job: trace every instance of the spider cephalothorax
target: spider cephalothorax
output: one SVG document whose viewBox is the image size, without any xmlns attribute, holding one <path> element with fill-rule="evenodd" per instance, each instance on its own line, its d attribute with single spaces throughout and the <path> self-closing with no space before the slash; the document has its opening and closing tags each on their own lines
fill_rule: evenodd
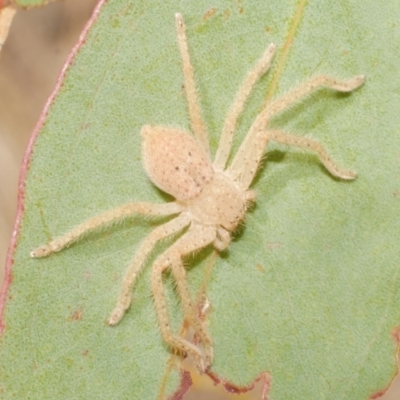
<svg viewBox="0 0 400 400">
<path fill-rule="evenodd" d="M 125 275 L 117 304 L 108 321 L 111 326 L 119 322 L 130 305 L 132 288 L 140 270 L 157 241 L 187 229 L 178 239 L 157 258 L 153 265 L 151 283 L 159 324 L 164 340 L 173 348 L 190 356 L 201 371 L 209 367 L 213 358 L 213 348 L 211 339 L 192 302 L 182 258 L 211 244 L 220 252 L 228 247 L 232 233 L 244 218 L 248 204 L 255 199 L 255 194 L 249 188 L 262 159 L 268 140 L 312 150 L 331 174 L 342 179 L 355 179 L 356 173 L 339 169 L 319 143 L 310 139 L 267 128 L 270 119 L 310 92 L 323 87 L 345 92 L 353 91 L 364 82 L 364 76 L 356 76 L 346 81 L 341 81 L 325 76 L 316 76 L 283 96 L 266 104 L 254 121 L 231 164 L 227 167 L 237 120 L 254 85 L 267 70 L 276 48 L 272 43 L 248 75 L 238 92 L 224 123 L 219 145 L 214 161 L 211 160 L 208 137 L 198 103 L 195 87 L 193 69 L 190 62 L 184 23 L 180 14 L 176 14 L 176 25 L 179 47 L 182 59 L 184 82 L 192 128 L 194 136 L 184 131 L 158 126 L 147 125 L 142 128 L 143 152 L 144 165 L 148 175 L 155 185 L 175 198 L 174 202 L 159 204 L 139 203 L 135 202 L 120 206 L 90 219 L 63 235 L 32 251 L 31 257 L 43 257 L 66 247 L 86 233 L 106 224 L 136 213 L 155 216 L 177 216 L 153 230 L 142 242 Z M 184 316 L 194 329 L 201 344 L 197 345 L 171 332 L 162 279 L 162 274 L 167 268 L 171 268 L 181 300 Z"/>
<path fill-rule="evenodd" d="M 197 140 L 183 131 L 155 126 L 146 126 L 142 127 L 143 149 L 143 159 L 146 170 L 152 182 L 162 190 L 171 195 L 182 205 L 190 217 L 192 221 L 207 226 L 213 226 L 226 232 L 225 236 L 232 232 L 244 218 L 248 201 L 254 197 L 253 191 L 244 190 L 239 183 L 234 181 L 226 171 L 216 170 L 213 166 L 209 156 Z"/>
</svg>

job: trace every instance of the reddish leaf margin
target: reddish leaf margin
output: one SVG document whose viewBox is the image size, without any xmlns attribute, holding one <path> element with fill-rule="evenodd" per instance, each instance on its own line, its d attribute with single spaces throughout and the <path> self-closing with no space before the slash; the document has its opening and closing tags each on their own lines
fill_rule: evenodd
<svg viewBox="0 0 400 400">
<path fill-rule="evenodd" d="M 108 0 L 99 0 L 90 18 L 84 27 L 82 32 L 79 37 L 77 42 L 69 54 L 58 76 L 56 84 L 45 105 L 39 117 L 38 121 L 31 134 L 23 160 L 19 176 L 17 200 L 17 212 L 11 239 L 6 258 L 4 282 L 0 292 L 0 336 L 4 330 L 5 326 L 3 321 L 3 317 L 8 290 L 12 282 L 12 276 L 11 271 L 14 261 L 13 256 L 18 242 L 20 226 L 24 211 L 25 188 L 25 184 L 30 162 L 33 152 L 34 145 L 41 129 L 45 122 L 50 109 L 63 83 L 65 77 L 68 71 L 79 51 L 84 44 L 91 28 L 100 14 L 102 7 L 106 4 Z"/>
</svg>

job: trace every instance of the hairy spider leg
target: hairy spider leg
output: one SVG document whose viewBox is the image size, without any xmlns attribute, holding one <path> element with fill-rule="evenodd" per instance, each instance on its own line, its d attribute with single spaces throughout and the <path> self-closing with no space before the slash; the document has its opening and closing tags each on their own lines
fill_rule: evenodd
<svg viewBox="0 0 400 400">
<path fill-rule="evenodd" d="M 280 98 L 266 104 L 262 110 L 258 115 L 250 128 L 235 157 L 229 169 L 229 173 L 233 179 L 240 181 L 240 175 L 242 172 L 244 163 L 249 162 L 249 156 L 252 152 L 252 148 L 257 141 L 256 137 L 260 132 L 264 132 L 267 125 L 271 117 L 289 107 L 298 100 L 314 91 L 325 87 L 342 92 L 349 92 L 357 88 L 362 85 L 365 79 L 363 75 L 356 76 L 346 81 L 342 81 L 326 76 L 321 75 L 310 79 L 301 85 L 295 88 Z"/>
<path fill-rule="evenodd" d="M 227 161 L 230 154 L 234 136 L 236 129 L 237 120 L 243 110 L 245 104 L 254 86 L 257 82 L 268 70 L 275 52 L 276 46 L 271 43 L 267 48 L 264 53 L 255 66 L 248 74 L 241 86 L 227 115 L 224 123 L 218 149 L 215 158 L 213 165 L 219 169 L 224 169 Z"/>
<path fill-rule="evenodd" d="M 357 174 L 348 170 L 342 170 L 336 165 L 322 145 L 317 141 L 307 138 L 289 134 L 278 130 L 271 130 L 269 131 L 259 132 L 253 143 L 253 147 L 245 154 L 246 160 L 240 175 L 240 182 L 244 187 L 248 188 L 251 184 L 253 180 L 264 154 L 265 148 L 270 140 L 283 144 L 309 150 L 317 155 L 320 161 L 333 176 L 346 180 L 351 180 L 356 178 Z"/>
<path fill-rule="evenodd" d="M 180 213 L 182 210 L 182 206 L 174 202 L 162 204 L 155 204 L 136 202 L 126 204 L 100 214 L 82 223 L 63 235 L 56 238 L 48 243 L 37 248 L 30 253 L 31 257 L 36 258 L 44 257 L 61 250 L 79 239 L 85 234 L 89 233 L 102 226 L 130 216 L 134 214 L 138 214 L 156 216 L 167 216 Z"/>
<path fill-rule="evenodd" d="M 210 155 L 210 150 L 208 136 L 204 121 L 203 121 L 197 95 L 193 68 L 191 64 L 188 48 L 188 43 L 186 35 L 186 27 L 183 21 L 183 16 L 179 13 L 175 14 L 176 29 L 178 40 L 178 44 L 182 61 L 182 68 L 184 80 L 184 86 L 187 99 L 192 128 L 193 132 L 206 151 L 207 154 Z"/>
<path fill-rule="evenodd" d="M 153 292 L 156 310 L 162 335 L 164 339 L 171 347 L 184 352 L 193 358 L 198 368 L 203 371 L 211 364 L 213 357 L 212 342 L 210 337 L 202 323 L 198 317 L 197 312 L 192 302 L 187 284 L 186 273 L 182 261 L 182 257 L 201 249 L 212 243 L 216 237 L 216 229 L 213 227 L 208 227 L 197 224 L 193 224 L 185 234 L 160 256 L 156 260 L 153 267 L 151 283 Z M 178 290 L 182 303 L 184 316 L 195 330 L 204 347 L 204 354 L 197 346 L 178 336 L 173 334 L 170 326 L 164 289 L 162 278 L 162 274 L 169 266 L 176 280 Z"/>
<path fill-rule="evenodd" d="M 137 277 L 147 258 L 157 242 L 180 231 L 190 224 L 191 220 L 187 215 L 181 213 L 181 215 L 162 225 L 154 229 L 142 242 L 125 274 L 122 284 L 121 290 L 118 298 L 117 303 L 108 320 L 109 325 L 116 325 L 123 317 L 125 312 L 130 306 L 132 299 L 132 289 Z"/>
</svg>

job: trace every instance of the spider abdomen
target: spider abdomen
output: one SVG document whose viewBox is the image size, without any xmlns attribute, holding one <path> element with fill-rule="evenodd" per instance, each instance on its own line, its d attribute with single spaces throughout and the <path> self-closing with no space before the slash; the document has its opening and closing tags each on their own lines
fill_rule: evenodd
<svg viewBox="0 0 400 400">
<path fill-rule="evenodd" d="M 157 187 L 181 201 L 186 201 L 197 196 L 213 177 L 213 169 L 209 158 L 202 146 L 194 137 L 183 131 L 159 126 L 144 125 L 141 131 L 143 147 L 143 159 L 145 167 L 149 177 Z"/>
<path fill-rule="evenodd" d="M 193 219 L 204 225 L 211 225 L 216 227 L 220 226 L 232 232 L 243 219 L 246 211 L 246 200 L 245 193 L 239 190 L 230 177 L 223 172 L 214 171 L 213 179 L 206 185 L 198 196 L 187 202 L 187 208 Z"/>
</svg>

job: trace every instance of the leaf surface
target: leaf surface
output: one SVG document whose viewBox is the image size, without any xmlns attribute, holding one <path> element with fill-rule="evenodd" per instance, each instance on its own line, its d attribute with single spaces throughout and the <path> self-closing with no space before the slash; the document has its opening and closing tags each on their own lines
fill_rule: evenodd
<svg viewBox="0 0 400 400">
<path fill-rule="evenodd" d="M 400 115 L 398 108 L 400 85 L 398 77 L 400 28 L 397 20 L 400 10 L 399 2 L 354 1 L 350 3 L 275 1 L 208 2 L 204 0 L 193 3 L 121 0 L 105 2 L 66 72 L 44 120 L 33 137 L 23 169 L 17 241 L 12 244 L 8 267 L 12 269 L 5 287 L 6 302 L 2 319 L 4 329 L 0 344 L 0 390 L 3 399 L 34 398 L 156 399 L 170 355 L 160 336 L 148 283 L 151 261 L 134 288 L 134 303 L 120 324 L 112 329 L 103 323 L 115 304 L 124 272 L 142 240 L 155 224 L 136 218 L 88 236 L 69 248 L 46 259 L 31 260 L 28 252 L 100 212 L 131 201 L 161 202 L 171 200 L 152 185 L 141 166 L 140 127 L 148 123 L 189 129 L 173 15 L 179 10 L 184 16 L 203 114 L 210 134 L 211 149 L 215 153 L 224 118 L 243 79 L 270 42 L 276 43 L 279 50 L 271 72 L 257 85 L 240 120 L 234 150 L 238 146 L 274 84 L 278 96 L 314 74 L 324 73 L 345 79 L 363 72 L 368 82 L 356 92 L 345 96 L 323 89 L 273 120 L 272 126 L 320 140 L 341 166 L 357 171 L 360 177 L 352 183 L 333 179 L 312 155 L 270 144 L 265 163 L 253 184 L 258 201 L 227 253 L 215 259 L 206 293 L 213 307 L 208 321 L 216 350 L 212 370 L 238 384 L 245 384 L 265 370 L 272 375 L 270 399 L 366 399 L 387 385 L 396 372 L 396 343 L 392 336 L 400 322 L 400 272 L 398 261 L 400 190 Z M 188 263 L 190 286 L 194 294 L 202 285 L 207 264 L 214 258 L 209 250 Z M 180 327 L 181 315 L 171 279 L 166 277 L 174 330 Z M 171 376 L 166 391 L 174 390 L 177 377 Z M 168 242 L 156 248 L 157 255 Z"/>
</svg>

